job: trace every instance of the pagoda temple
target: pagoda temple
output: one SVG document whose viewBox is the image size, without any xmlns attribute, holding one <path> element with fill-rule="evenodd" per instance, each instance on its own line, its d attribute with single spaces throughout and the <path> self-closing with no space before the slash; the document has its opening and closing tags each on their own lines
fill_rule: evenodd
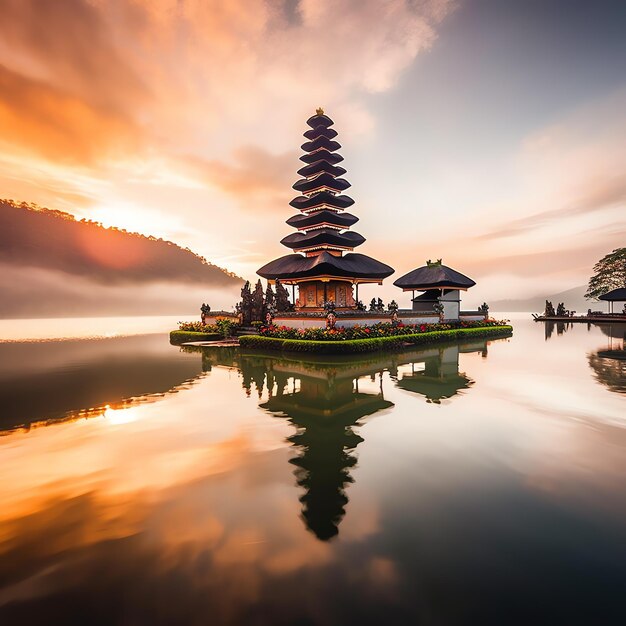
<svg viewBox="0 0 626 626">
<path fill-rule="evenodd" d="M 365 242 L 365 237 L 349 229 L 358 221 L 358 217 L 344 210 L 354 204 L 354 199 L 342 193 L 352 185 L 341 176 L 347 172 L 339 164 L 344 158 L 336 151 L 342 147 L 335 139 L 338 132 L 331 128 L 334 123 L 321 108 L 306 122 L 310 128 L 303 134 L 307 141 L 300 146 L 305 153 L 299 158 L 305 164 L 297 173 L 302 177 L 292 187 L 301 194 L 289 203 L 299 212 L 286 221 L 297 231 L 284 237 L 280 242 L 293 252 L 270 262 L 256 272 L 271 283 L 279 279 L 281 283 L 298 287 L 298 296 L 294 303 L 296 310 L 321 310 L 326 302 L 333 302 L 338 310 L 356 309 L 358 301 L 358 285 L 364 283 L 382 284 L 383 279 L 394 273 L 393 268 L 365 255 L 352 251 Z"/>
</svg>

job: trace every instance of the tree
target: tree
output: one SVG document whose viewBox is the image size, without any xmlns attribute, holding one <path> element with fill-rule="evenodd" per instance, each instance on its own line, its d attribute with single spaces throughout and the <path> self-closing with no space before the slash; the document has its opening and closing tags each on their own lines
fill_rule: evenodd
<svg viewBox="0 0 626 626">
<path fill-rule="evenodd" d="M 606 255 L 594 265 L 593 269 L 594 273 L 589 280 L 588 287 L 584 298 L 591 299 L 598 299 L 598 297 L 614 289 L 626 287 L 626 248 L 616 248 L 613 252 Z"/>
</svg>

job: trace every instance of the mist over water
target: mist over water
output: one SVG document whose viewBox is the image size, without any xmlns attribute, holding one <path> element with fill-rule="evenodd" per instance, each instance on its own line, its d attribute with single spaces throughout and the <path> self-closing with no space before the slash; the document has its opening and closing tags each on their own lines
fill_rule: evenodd
<svg viewBox="0 0 626 626">
<path fill-rule="evenodd" d="M 213 309 L 233 310 L 240 297 L 240 285 L 234 281 L 229 285 L 218 288 L 183 282 L 113 283 L 102 282 L 86 277 L 73 276 L 60 271 L 14 266 L 0 263 L 0 320 L 16 318 L 31 319 L 113 316 L 137 316 L 170 315 L 186 312 L 188 317 L 198 318 L 200 303 L 209 301 Z"/>
</svg>

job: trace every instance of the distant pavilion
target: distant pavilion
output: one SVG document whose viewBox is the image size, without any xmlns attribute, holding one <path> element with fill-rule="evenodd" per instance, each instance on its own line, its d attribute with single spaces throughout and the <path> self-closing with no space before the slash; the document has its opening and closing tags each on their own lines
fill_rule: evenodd
<svg viewBox="0 0 626 626">
<path fill-rule="evenodd" d="M 623 288 L 618 288 L 610 291 L 600 296 L 599 295 L 599 300 L 608 302 L 609 313 L 614 313 L 614 302 L 626 302 L 626 287 Z"/>
<path fill-rule="evenodd" d="M 405 291 L 412 291 L 412 312 L 433 313 L 435 303 L 441 303 L 444 307 L 444 319 L 458 320 L 460 316 L 460 292 L 465 291 L 477 284 L 472 279 L 449 267 L 442 264 L 442 259 L 433 262 L 429 260 L 426 265 L 413 270 L 394 281 L 394 285 Z M 424 291 L 421 295 L 415 296 L 415 291 Z"/>
<path fill-rule="evenodd" d="M 300 212 L 286 221 L 297 230 L 280 241 L 293 252 L 270 262 L 256 272 L 273 284 L 278 278 L 282 283 L 294 286 L 295 309 L 301 311 L 321 310 L 326 302 L 333 302 L 338 310 L 351 311 L 357 309 L 359 284 L 368 283 L 382 284 L 383 280 L 394 272 L 393 268 L 370 257 L 352 251 L 366 241 L 362 235 L 350 229 L 360 218 L 344 210 L 354 204 L 354 199 L 342 193 L 352 185 L 341 176 L 347 171 L 337 164 L 344 160 L 336 151 L 342 147 L 335 139 L 338 133 L 330 127 L 335 123 L 320 108 L 307 122 L 310 129 L 303 134 L 307 140 L 301 147 L 305 153 L 300 158 L 305 164 L 297 173 L 302 176 L 292 187 L 302 194 L 291 201 L 290 205 Z M 295 285 L 300 295 L 295 299 Z"/>
</svg>

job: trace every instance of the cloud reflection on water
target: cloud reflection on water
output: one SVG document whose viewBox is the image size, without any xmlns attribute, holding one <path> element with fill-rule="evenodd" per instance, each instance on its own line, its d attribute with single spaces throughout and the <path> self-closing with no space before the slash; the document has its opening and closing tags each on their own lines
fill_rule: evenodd
<svg viewBox="0 0 626 626">
<path fill-rule="evenodd" d="M 207 623 L 292 623 L 304 617 L 311 623 L 375 623 L 392 616 L 399 624 L 434 614 L 459 624 L 484 611 L 484 623 L 499 623 L 504 610 L 512 623 L 528 623 L 540 602 L 545 615 L 557 617 L 550 607 L 568 607 L 567 616 L 589 618 L 591 607 L 615 608 L 616 582 L 624 567 L 617 548 L 625 509 L 620 495 L 624 466 L 620 452 L 624 430 L 614 419 L 621 397 L 594 383 L 584 354 L 605 340 L 578 327 L 561 336 L 558 352 L 533 323 L 520 326 L 512 340 L 355 359 L 303 362 L 284 357 L 241 355 L 235 350 L 179 350 L 158 337 L 136 343 L 134 367 L 124 370 L 129 377 L 169 354 L 168 376 L 175 386 L 193 370 L 196 382 L 179 393 L 152 390 L 125 399 L 123 386 L 107 397 L 104 417 L 9 433 L 0 439 L 3 479 L 0 483 L 0 617 L 8 623 Z M 74 356 L 74 370 L 96 371 L 131 343 L 110 339 Z M 48 352 L 38 360 L 29 353 L 34 376 L 73 370 Z M 572 384 L 589 399 L 574 416 L 560 399 L 570 396 Z M 532 390 L 537 376 L 553 387 L 550 399 Z M 80 396 L 65 391 L 75 413 L 80 414 Z M 494 592 L 487 607 L 481 592 L 486 584 Z M 571 589 L 583 587 L 588 592 L 572 598 Z M 130 408 L 116 411 L 117 402 L 128 400 Z M 524 586 L 525 604 L 520 604 L 519 587 Z"/>
</svg>

